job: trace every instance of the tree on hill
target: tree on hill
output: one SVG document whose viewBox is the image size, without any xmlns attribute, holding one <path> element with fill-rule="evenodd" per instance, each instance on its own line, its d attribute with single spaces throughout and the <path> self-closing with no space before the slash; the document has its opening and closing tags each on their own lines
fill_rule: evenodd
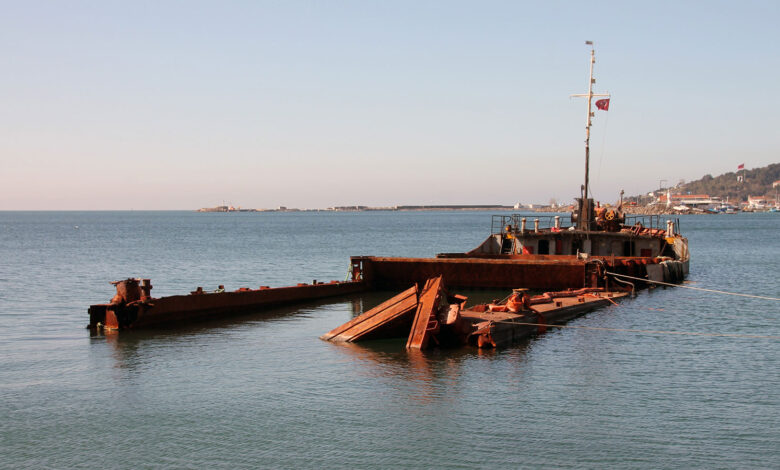
<svg viewBox="0 0 780 470">
<path fill-rule="evenodd" d="M 746 201 L 748 196 L 765 196 L 773 198 L 775 193 L 772 187 L 772 183 L 780 179 L 780 163 L 774 163 L 762 168 L 757 168 L 744 171 L 745 181 L 738 181 L 738 174 L 742 175 L 743 171 L 731 172 L 715 177 L 709 174 L 704 175 L 701 179 L 683 184 L 672 190 L 673 194 L 707 194 L 711 196 L 721 196 L 724 200 L 728 197 L 731 202 Z"/>
</svg>

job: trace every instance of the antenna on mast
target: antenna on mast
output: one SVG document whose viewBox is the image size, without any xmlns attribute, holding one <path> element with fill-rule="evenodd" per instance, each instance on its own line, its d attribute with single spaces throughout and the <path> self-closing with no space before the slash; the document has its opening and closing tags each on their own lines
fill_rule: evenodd
<svg viewBox="0 0 780 470">
<path fill-rule="evenodd" d="M 583 230 L 590 230 L 591 221 L 592 203 L 589 198 L 589 154 L 590 130 L 592 123 L 592 118 L 594 114 L 592 110 L 592 102 L 594 97 L 604 97 L 609 98 L 610 94 L 597 94 L 593 93 L 593 85 L 595 82 L 593 75 L 593 70 L 595 62 L 595 53 L 592 41 L 585 41 L 585 44 L 591 48 L 590 55 L 590 69 L 588 89 L 588 94 L 574 94 L 569 96 L 574 97 L 587 97 L 586 135 L 585 144 L 585 179 L 582 191 L 582 198 L 580 202 L 580 208 L 578 220 L 579 228 Z"/>
</svg>

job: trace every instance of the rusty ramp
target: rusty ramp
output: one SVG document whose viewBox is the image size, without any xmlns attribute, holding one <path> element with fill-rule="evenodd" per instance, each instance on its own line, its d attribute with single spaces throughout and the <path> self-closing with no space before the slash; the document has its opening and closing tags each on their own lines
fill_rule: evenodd
<svg viewBox="0 0 780 470">
<path fill-rule="evenodd" d="M 338 342 L 355 342 L 372 339 L 377 339 L 393 337 L 402 337 L 408 334 L 409 328 L 412 323 L 413 315 L 418 305 L 417 290 L 416 285 L 403 292 L 323 335 L 319 338 L 324 340 Z"/>
</svg>

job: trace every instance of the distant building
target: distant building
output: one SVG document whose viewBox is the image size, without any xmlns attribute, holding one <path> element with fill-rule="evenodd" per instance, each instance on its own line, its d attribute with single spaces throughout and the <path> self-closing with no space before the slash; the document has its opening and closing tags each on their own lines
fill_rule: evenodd
<svg viewBox="0 0 780 470">
<path fill-rule="evenodd" d="M 767 207 L 768 203 L 767 198 L 763 196 L 754 197 L 752 196 L 748 196 L 748 202 L 747 207 L 753 209 L 762 209 Z"/>
<path fill-rule="evenodd" d="M 217 207 L 208 208 L 204 208 L 198 209 L 198 212 L 228 212 L 229 210 L 228 206 L 215 206 Z"/>
<path fill-rule="evenodd" d="M 720 197 L 703 194 L 671 195 L 663 194 L 658 197 L 656 204 L 663 204 L 669 206 L 678 206 L 682 205 L 693 208 L 702 208 L 702 209 L 715 206 L 719 206 L 722 202 Z"/>
</svg>

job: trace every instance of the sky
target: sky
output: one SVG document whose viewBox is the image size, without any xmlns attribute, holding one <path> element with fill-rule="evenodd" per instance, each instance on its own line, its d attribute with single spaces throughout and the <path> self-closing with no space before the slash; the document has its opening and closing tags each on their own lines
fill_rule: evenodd
<svg viewBox="0 0 780 470">
<path fill-rule="evenodd" d="M 586 102 L 569 94 L 588 92 L 589 39 L 596 45 L 595 92 L 612 94 L 609 112 L 596 111 L 591 138 L 591 183 L 594 198 L 614 202 L 623 188 L 629 196 L 658 188 L 661 180 L 671 184 L 734 171 L 741 162 L 749 169 L 780 162 L 780 1 L 529 2 L 521 1 L 118 1 L 1 1 L 0 46 L 0 210 L 141 210 L 194 209 L 225 203 L 248 208 L 463 204 L 568 203 L 578 196 L 583 179 Z"/>
</svg>

